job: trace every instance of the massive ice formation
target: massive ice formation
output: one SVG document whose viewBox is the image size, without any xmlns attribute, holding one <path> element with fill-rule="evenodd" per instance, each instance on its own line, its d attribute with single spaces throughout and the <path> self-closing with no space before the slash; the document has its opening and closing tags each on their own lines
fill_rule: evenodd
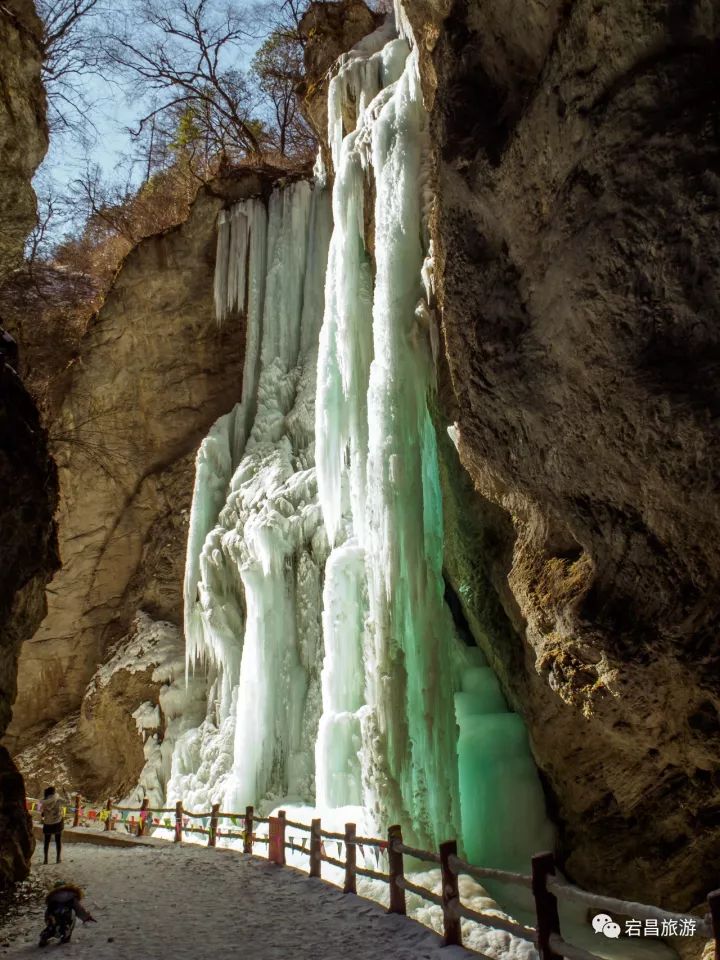
<svg viewBox="0 0 720 960">
<path fill-rule="evenodd" d="M 363 806 L 371 829 L 401 821 L 410 840 L 428 846 L 458 835 L 472 859 L 489 865 L 528 868 L 529 856 L 548 841 L 542 794 L 520 718 L 510 713 L 482 652 L 459 637 L 444 598 L 442 502 L 435 431 L 428 404 L 434 388 L 437 327 L 433 306 L 433 262 L 427 234 L 426 123 L 415 59 L 406 39 L 385 26 L 343 58 L 329 88 L 329 133 L 334 171 L 332 203 L 322 178 L 275 189 L 267 208 L 260 199 L 241 202 L 222 216 L 219 226 L 215 296 L 220 323 L 245 315 L 246 355 L 242 402 L 216 424 L 199 451 L 187 559 L 185 628 L 189 669 L 202 662 L 209 675 L 208 715 L 201 727 L 185 735 L 176 748 L 169 800 L 180 795 L 191 807 L 219 801 L 225 810 L 295 801 L 328 811 Z"/>
<path fill-rule="evenodd" d="M 245 314 L 246 349 L 242 402 L 217 422 L 199 450 L 189 536 L 185 588 L 185 624 L 188 667 L 200 660 L 209 670 L 208 716 L 202 726 L 182 739 L 176 751 L 170 792 L 203 803 L 218 796 L 227 810 L 273 796 L 308 798 L 313 790 L 313 753 L 320 711 L 321 579 L 327 548 L 317 496 L 314 466 L 314 400 L 318 334 L 322 319 L 322 293 L 331 225 L 329 194 L 321 185 L 298 182 L 272 192 L 267 209 L 259 198 L 241 202 L 219 220 L 216 301 L 220 322 Z"/>
</svg>

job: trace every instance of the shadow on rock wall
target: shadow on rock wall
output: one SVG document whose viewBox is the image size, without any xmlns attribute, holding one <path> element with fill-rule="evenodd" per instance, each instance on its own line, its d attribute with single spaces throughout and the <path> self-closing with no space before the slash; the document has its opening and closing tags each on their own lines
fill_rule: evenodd
<svg viewBox="0 0 720 960">
<path fill-rule="evenodd" d="M 506 612 L 525 641 L 520 667 L 514 645 L 498 643 L 496 654 L 512 704 L 527 720 L 538 762 L 555 798 L 565 868 L 577 881 L 610 892 L 689 909 L 717 884 L 716 866 L 720 850 L 720 679 L 718 650 L 720 555 L 720 217 L 720 15 L 716 4 L 660 2 L 509 2 L 407 5 L 420 42 L 424 89 L 433 117 L 439 179 L 434 231 L 445 338 L 463 459 L 481 496 L 504 508 L 490 562 Z"/>
</svg>

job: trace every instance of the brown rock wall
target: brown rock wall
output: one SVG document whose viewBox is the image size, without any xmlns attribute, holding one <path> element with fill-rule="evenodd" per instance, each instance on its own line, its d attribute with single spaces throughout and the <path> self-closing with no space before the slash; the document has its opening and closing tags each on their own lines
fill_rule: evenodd
<svg viewBox="0 0 720 960">
<path fill-rule="evenodd" d="M 34 632 L 45 612 L 45 585 L 57 566 L 57 544 L 53 516 L 57 500 L 57 477 L 36 407 L 16 374 L 17 353 L 12 342 L 3 341 L 0 356 L 0 737 L 7 728 L 16 691 L 17 660 L 21 644 Z M 40 24 L 30 0 L 7 0 L 0 7 L 0 283 L 19 265 L 24 242 L 35 219 L 35 198 L 30 181 L 47 148 L 44 95 L 40 80 Z M 24 805 L 24 783 L 6 749 L 0 747 L 0 888 L 27 876 L 34 844 L 31 827 Z"/>
<path fill-rule="evenodd" d="M 185 224 L 141 242 L 126 259 L 103 306 L 84 339 L 53 434 L 61 484 L 59 531 L 63 568 L 50 586 L 48 615 L 31 642 L 25 645 L 20 663 L 18 702 L 7 742 L 19 748 L 79 707 L 87 684 L 110 644 L 124 635 L 139 605 L 155 616 L 180 623 L 187 520 L 194 479 L 194 454 L 208 427 L 240 397 L 243 349 L 242 318 L 217 326 L 212 302 L 216 217 L 225 200 L 203 188 Z"/>
<path fill-rule="evenodd" d="M 31 0 L 4 0 L 0 12 L 0 179 L 2 186 L 0 193 L 0 283 L 18 265 L 25 241 L 35 221 L 36 199 L 31 184 L 36 169 L 46 153 L 48 142 L 45 93 L 42 86 L 40 68 L 41 62 L 40 41 L 42 28 Z"/>
<path fill-rule="evenodd" d="M 488 639 L 506 691 L 526 722 L 555 807 L 566 870 L 577 880 L 596 889 L 687 909 L 714 887 L 720 846 L 720 674 L 716 638 L 720 624 L 720 501 L 716 484 L 720 465 L 720 339 L 720 128 L 718 118 L 720 5 L 715 2 L 535 2 L 416 4 L 405 5 L 423 41 L 424 87 L 431 110 L 439 183 L 433 230 L 446 348 L 455 395 L 451 405 L 460 429 L 462 458 L 483 498 L 502 507 L 514 530 L 487 511 L 486 566 L 523 647 Z"/>
</svg>

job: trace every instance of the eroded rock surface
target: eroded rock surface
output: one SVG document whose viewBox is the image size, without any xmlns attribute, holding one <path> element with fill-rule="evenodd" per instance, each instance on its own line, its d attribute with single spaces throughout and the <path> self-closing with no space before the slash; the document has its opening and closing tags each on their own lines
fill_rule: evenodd
<svg viewBox="0 0 720 960">
<path fill-rule="evenodd" d="M 720 426 L 720 165 L 718 4 L 633 0 L 523 3 L 405 3 L 420 42 L 424 93 L 431 108 L 439 187 L 433 231 L 447 354 L 455 395 L 447 410 L 459 424 L 461 456 L 483 501 L 503 507 L 498 516 L 483 507 L 484 573 L 493 582 L 517 637 L 488 638 L 489 653 L 514 707 L 525 717 L 558 824 L 564 865 L 571 877 L 594 889 L 689 909 L 717 884 L 716 866 L 720 852 L 720 677 L 717 641 L 720 613 L 716 592 L 720 569 Z M 480 572 L 467 567 L 468 587 Z"/>
<path fill-rule="evenodd" d="M 298 87 L 304 114 L 316 134 L 321 145 L 326 168 L 331 171 L 332 166 L 328 150 L 327 133 L 328 120 L 327 105 L 327 88 L 329 79 L 340 57 L 373 31 L 385 19 L 385 14 L 372 11 L 363 0 L 341 0 L 335 4 L 312 0 L 300 22 L 299 29 L 304 39 L 304 56 L 305 78 Z"/>
<path fill-rule="evenodd" d="M 25 645 L 20 665 L 18 702 L 7 742 L 19 750 L 34 744 L 54 724 L 77 717 L 89 681 L 111 646 L 127 634 L 137 609 L 177 625 L 182 622 L 182 584 L 196 449 L 216 418 L 230 409 L 240 396 L 244 337 L 244 317 L 234 315 L 218 327 L 212 302 L 217 214 L 225 206 L 247 196 L 268 193 L 281 171 L 261 169 L 229 173 L 200 190 L 187 222 L 141 242 L 126 258 L 100 312 L 81 343 L 80 356 L 70 372 L 60 415 L 52 427 L 60 473 L 59 537 L 63 568 L 50 587 L 48 615 L 31 642 Z M 88 759 L 78 788 L 86 790 L 109 781 L 99 753 Z M 135 750 L 135 759 L 127 769 L 139 774 L 143 750 Z"/>
<path fill-rule="evenodd" d="M 138 801 L 145 794 L 160 805 L 164 797 L 174 742 L 180 732 L 201 719 L 206 703 L 204 679 L 190 676 L 186 687 L 184 642 L 181 632 L 172 623 L 155 621 L 144 612 L 137 611 L 126 635 L 109 649 L 106 661 L 96 669 L 86 689 L 79 710 L 62 720 L 34 743 L 17 755 L 16 761 L 25 778 L 29 794 L 39 798 L 45 785 L 53 782 L 61 794 L 71 798 L 81 785 L 84 796 L 101 803 L 108 797 L 119 799 L 133 794 L 139 784 Z"/>
<path fill-rule="evenodd" d="M 63 567 L 49 590 L 48 615 L 31 642 L 25 645 L 20 663 L 18 702 L 8 741 L 19 748 L 80 707 L 86 686 L 110 645 L 125 634 L 137 607 L 179 624 L 187 522 L 193 484 L 195 449 L 213 421 L 233 405 L 240 392 L 243 349 L 243 323 L 240 317 L 217 326 L 212 301 L 216 217 L 225 200 L 203 188 L 186 223 L 140 243 L 126 259 L 96 319 L 85 336 L 53 434 L 60 479 L 59 537 Z"/>
<path fill-rule="evenodd" d="M 40 71 L 41 61 L 40 43 L 42 27 L 31 0 L 4 0 L 0 12 L 0 77 L 2 81 L 2 96 L 0 100 L 0 225 L 0 283 L 18 265 L 26 239 L 35 221 L 36 201 L 30 182 L 47 149 L 47 134 L 45 100 Z"/>
<path fill-rule="evenodd" d="M 45 612 L 45 585 L 57 566 L 57 549 L 53 516 L 57 499 L 57 479 L 36 407 L 17 376 L 17 351 L 11 340 L 0 341 L 0 603 L 0 737 L 6 731 L 16 691 L 17 659 L 21 644 L 35 631 Z M 35 220 L 35 198 L 30 181 L 46 150 L 45 99 L 40 80 L 40 25 L 31 2 L 8 0 L 0 8 L 0 230 L 0 283 L 19 265 L 24 242 Z M 0 888 L 27 876 L 34 843 L 28 816 L 25 810 L 23 781 L 6 749 L 0 746 Z"/>
</svg>

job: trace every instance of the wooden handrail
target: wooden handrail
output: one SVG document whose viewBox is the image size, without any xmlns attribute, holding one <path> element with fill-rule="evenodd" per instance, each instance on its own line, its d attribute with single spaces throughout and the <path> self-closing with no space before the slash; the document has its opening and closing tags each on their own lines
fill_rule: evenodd
<svg viewBox="0 0 720 960">
<path fill-rule="evenodd" d="M 532 876 L 473 865 L 459 858 L 455 841 L 444 842 L 437 853 L 410 846 L 403 842 L 399 825 L 389 828 L 387 839 L 357 836 L 355 824 L 346 824 L 344 833 L 322 829 L 321 819 L 313 819 L 310 825 L 287 819 L 283 810 L 275 817 L 260 817 L 250 805 L 243 813 L 221 812 L 217 803 L 207 812 L 185 811 L 180 800 L 171 808 L 151 808 L 147 796 L 139 807 L 116 806 L 109 797 L 104 806 L 83 808 L 86 799 L 76 792 L 72 814 L 74 827 L 89 814 L 104 821 L 104 830 L 113 829 L 118 813 L 138 811 L 138 821 L 130 820 L 140 837 L 152 826 L 151 814 L 175 814 L 174 840 L 181 843 L 183 832 L 208 835 L 208 846 L 215 846 L 218 837 L 243 839 L 243 853 L 253 854 L 253 843 L 269 844 L 268 857 L 283 866 L 286 848 L 309 856 L 309 877 L 320 878 L 322 863 L 328 863 L 344 871 L 343 892 L 356 893 L 356 875 L 388 883 L 390 888 L 390 911 L 405 914 L 405 892 L 411 893 L 443 908 L 445 944 L 462 944 L 460 918 L 501 930 L 535 943 L 542 960 L 597 960 L 594 955 L 565 941 L 560 932 L 557 898 L 578 902 L 592 908 L 640 918 L 692 923 L 693 934 L 715 939 L 715 960 L 720 960 L 720 889 L 708 894 L 709 913 L 706 918 L 667 911 L 657 907 L 590 893 L 555 876 L 555 860 L 551 852 L 532 857 Z M 460 873 L 482 880 L 490 879 L 531 889 L 536 902 L 537 930 L 499 917 L 475 911 L 461 904 L 457 880 Z M 403 856 L 440 865 L 442 880 L 440 896 L 405 879 Z M 357 848 L 365 846 L 388 851 L 388 874 L 357 864 Z M 323 845 L 323 839 L 335 840 L 345 848 L 345 860 L 326 855 Z M 309 849 L 286 837 L 286 827 L 309 833 Z M 223 819 L 243 821 L 244 828 L 241 832 L 220 830 L 219 822 Z M 256 823 L 268 823 L 270 835 L 259 835 L 253 832 Z M 189 819 L 207 819 L 210 826 L 194 827 L 188 825 Z M 41 800 L 27 796 L 27 803 L 42 804 Z M 101 809 L 105 817 L 96 816 Z"/>
<path fill-rule="evenodd" d="M 345 835 L 342 833 L 325 830 L 321 830 L 321 836 L 325 839 L 331 839 L 340 841 L 344 841 Z"/>
<path fill-rule="evenodd" d="M 286 818 L 286 826 L 301 830 L 309 833 L 311 830 L 311 826 L 294 821 L 288 820 Z"/>
<path fill-rule="evenodd" d="M 493 915 L 480 913 L 464 906 L 458 900 L 449 908 L 460 918 L 464 918 L 491 928 L 502 930 L 522 939 L 537 943 L 537 931 L 533 928 L 522 925 Z"/>
<path fill-rule="evenodd" d="M 442 888 L 441 904 L 443 911 L 445 945 L 462 945 L 462 935 L 460 918 L 455 915 L 453 907 L 460 902 L 458 879 L 457 875 L 453 872 L 450 866 L 450 858 L 457 855 L 457 845 L 456 840 L 443 842 L 440 846 L 441 884 Z"/>
<path fill-rule="evenodd" d="M 555 864 L 554 855 L 550 852 L 535 855 L 532 859 L 532 890 L 535 901 L 537 922 L 538 950 L 541 960 L 560 960 L 560 955 L 554 952 L 550 943 L 551 937 L 560 935 L 560 928 L 557 901 L 553 893 L 548 889 L 547 881 L 555 872 Z"/>
<path fill-rule="evenodd" d="M 713 936 L 712 924 L 700 917 L 671 912 L 652 906 L 591 893 L 557 878 L 553 876 L 548 878 L 547 886 L 558 898 L 581 903 L 594 909 L 601 910 L 608 910 L 626 916 L 648 919 L 666 920 L 679 922 L 690 921 L 696 925 L 698 933 L 709 937 Z"/>
<path fill-rule="evenodd" d="M 466 874 L 480 880 L 487 879 L 492 879 L 503 882 L 521 886 L 531 889 L 532 885 L 532 876 L 520 874 L 489 868 L 477 867 L 466 862 L 455 856 L 451 856 L 449 859 L 450 866 L 454 873 L 458 874 Z"/>
<path fill-rule="evenodd" d="M 559 935 L 552 935 L 550 939 L 550 945 L 554 952 L 567 960 L 601 960 L 597 956 L 581 948 L 565 942 Z"/>
<path fill-rule="evenodd" d="M 715 960 L 720 960 L 720 890 L 714 890 L 708 896 L 708 903 L 710 910 L 710 918 L 711 926 L 715 943 L 715 951 L 714 949 Z"/>
<path fill-rule="evenodd" d="M 344 893 L 356 893 L 356 848 L 355 843 L 356 825 L 348 822 L 345 826 L 345 848 L 346 852 L 345 869 L 345 876 L 343 890 Z"/>
<path fill-rule="evenodd" d="M 322 862 L 328 863 L 332 865 L 336 866 L 341 869 L 345 869 L 345 862 L 338 859 L 325 854 L 321 854 L 321 858 Z"/>
<path fill-rule="evenodd" d="M 389 827 L 388 834 L 388 849 L 389 871 L 390 899 L 389 912 L 406 915 L 405 891 L 397 880 L 404 878 L 403 854 L 395 849 L 395 841 L 402 843 L 402 830 L 400 824 Z"/>
<path fill-rule="evenodd" d="M 442 897 L 409 881 L 404 877 L 398 877 L 395 881 L 404 891 L 414 894 L 439 906 L 443 905 Z"/>
<path fill-rule="evenodd" d="M 441 856 L 438 854 L 412 847 L 398 841 L 393 844 L 394 849 L 404 854 L 424 861 L 437 863 L 441 863 Z"/>
</svg>

